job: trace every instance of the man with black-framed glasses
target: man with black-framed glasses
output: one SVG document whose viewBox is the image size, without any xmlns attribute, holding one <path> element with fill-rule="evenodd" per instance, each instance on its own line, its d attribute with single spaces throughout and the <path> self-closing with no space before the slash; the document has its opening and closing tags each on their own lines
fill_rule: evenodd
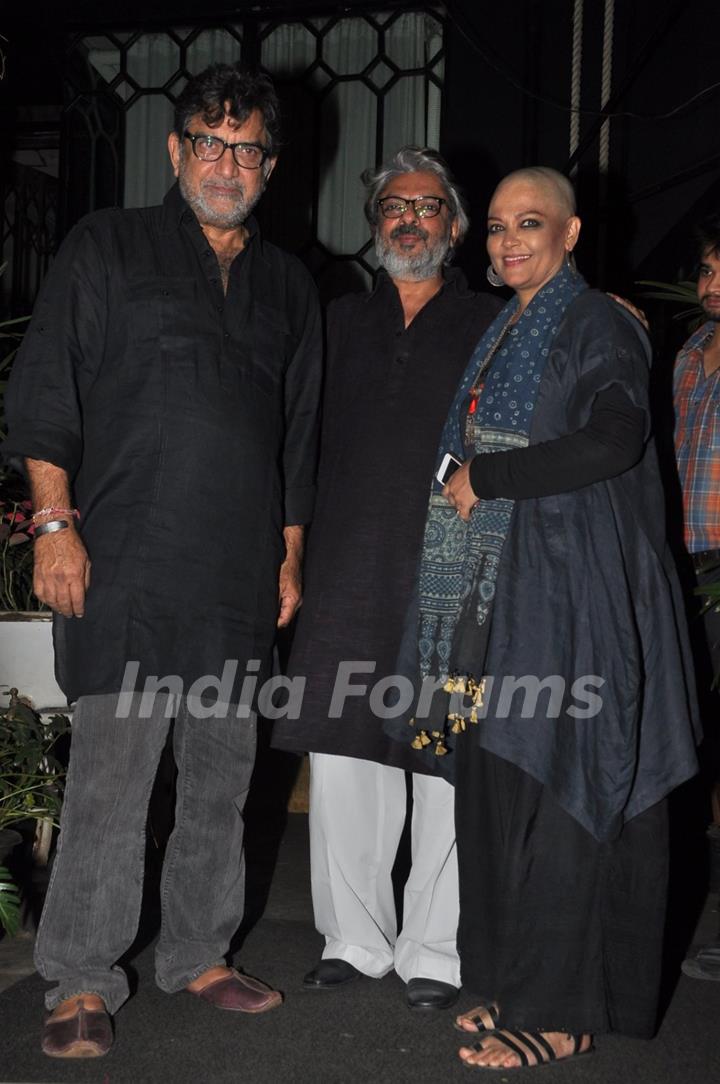
<svg viewBox="0 0 720 1084">
<path fill-rule="evenodd" d="M 161 931 L 155 954 L 157 983 L 167 993 L 185 990 L 220 1009 L 259 1014 L 281 1003 L 279 992 L 226 966 L 225 955 L 244 908 L 243 809 L 255 757 L 256 724 L 253 705 L 244 702 L 240 686 L 248 669 L 263 683 L 277 626 L 287 626 L 299 604 L 303 530 L 313 510 L 321 358 L 319 312 L 313 283 L 299 261 L 264 241 L 251 214 L 275 166 L 279 140 L 278 103 L 270 80 L 230 65 L 215 65 L 191 80 L 177 101 L 169 151 L 178 181 L 159 208 L 102 211 L 85 218 L 64 242 L 43 288 L 8 390 L 9 435 L 4 454 L 25 461 L 35 504 L 35 591 L 54 611 L 58 681 L 75 708 L 70 770 L 63 809 L 60 844 L 36 944 L 36 967 L 55 986 L 48 994 L 41 1049 L 53 1057 L 104 1055 L 113 1041 L 112 1017 L 129 995 L 126 975 L 117 963 L 135 937 L 142 890 L 145 824 L 152 783 L 170 728 L 178 774 L 175 823 L 163 867 Z"/>
<path fill-rule="evenodd" d="M 289 672 L 307 677 L 300 720 L 275 723 L 273 742 L 277 747 L 311 752 L 310 812 L 311 878 L 316 927 L 326 937 L 322 958 L 303 979 L 307 991 L 335 991 L 363 976 L 379 978 L 394 969 L 406 985 L 406 1002 L 413 1010 L 442 1010 L 454 1004 L 461 978 L 455 937 L 459 910 L 452 785 L 438 774 L 439 758 L 423 755 L 391 739 L 384 731 L 385 719 L 392 717 L 393 680 L 404 620 L 420 551 L 433 462 L 447 410 L 470 355 L 500 307 L 492 298 L 471 292 L 461 272 L 449 264 L 469 225 L 463 199 L 445 163 L 434 150 L 405 147 L 365 176 L 367 216 L 381 270 L 372 293 L 347 295 L 330 305 L 327 321 L 327 372 L 317 510 L 308 551 L 304 601 L 294 640 Z M 411 865 L 404 889 L 402 925 L 398 930 L 392 874 L 407 811 L 407 777 L 412 779 Z"/>
</svg>

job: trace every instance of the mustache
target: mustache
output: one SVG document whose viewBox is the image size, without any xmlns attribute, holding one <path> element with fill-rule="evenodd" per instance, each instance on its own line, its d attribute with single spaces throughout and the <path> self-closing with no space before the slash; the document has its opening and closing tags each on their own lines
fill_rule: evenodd
<svg viewBox="0 0 720 1084">
<path fill-rule="evenodd" d="M 423 240 L 427 240 L 428 236 L 428 232 L 424 230 L 417 224 L 399 224 L 390 233 L 391 240 L 404 235 L 409 235 L 416 236 Z"/>
<path fill-rule="evenodd" d="M 221 183 L 221 187 L 233 190 L 235 192 L 244 197 L 245 193 L 245 189 L 241 181 L 227 180 L 223 180 Z M 211 178 L 205 178 L 200 183 L 200 189 L 202 190 L 208 187 L 215 187 L 218 183 L 217 181 Z"/>
</svg>

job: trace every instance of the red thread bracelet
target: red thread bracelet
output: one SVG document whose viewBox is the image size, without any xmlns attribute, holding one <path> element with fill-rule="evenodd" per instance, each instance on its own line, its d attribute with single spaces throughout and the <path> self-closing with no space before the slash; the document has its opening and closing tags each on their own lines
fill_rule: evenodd
<svg viewBox="0 0 720 1084">
<path fill-rule="evenodd" d="M 81 515 L 77 509 L 71 509 L 51 507 L 47 507 L 39 510 L 32 515 L 32 519 L 33 523 L 36 523 L 38 518 L 45 515 L 69 515 L 79 519 Z"/>
</svg>

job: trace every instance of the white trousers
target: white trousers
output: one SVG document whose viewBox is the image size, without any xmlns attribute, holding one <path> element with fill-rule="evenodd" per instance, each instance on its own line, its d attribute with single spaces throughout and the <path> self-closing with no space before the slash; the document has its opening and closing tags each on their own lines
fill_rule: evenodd
<svg viewBox="0 0 720 1084">
<path fill-rule="evenodd" d="M 411 831 L 412 866 L 404 889 L 403 928 L 398 936 L 391 873 L 406 816 L 406 784 L 403 770 L 360 759 L 322 754 L 311 754 L 309 813 L 312 893 L 316 927 L 327 939 L 322 958 L 342 958 L 370 977 L 381 977 L 393 968 L 406 983 L 414 977 L 425 977 L 460 986 L 459 962 L 455 945 L 459 910 L 454 819 L 454 788 L 443 779 L 413 773 L 413 807 Z"/>
</svg>

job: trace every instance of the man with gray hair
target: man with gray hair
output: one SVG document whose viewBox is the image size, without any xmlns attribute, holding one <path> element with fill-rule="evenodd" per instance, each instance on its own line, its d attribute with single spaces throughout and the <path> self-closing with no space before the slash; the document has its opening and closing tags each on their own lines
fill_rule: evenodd
<svg viewBox="0 0 720 1084">
<path fill-rule="evenodd" d="M 161 932 L 155 951 L 156 981 L 165 993 L 185 991 L 220 1009 L 255 1015 L 280 1005 L 281 993 L 227 966 L 225 956 L 244 907 L 243 808 L 255 759 L 255 714 L 242 711 L 241 675 L 250 661 L 267 673 L 277 626 L 288 625 L 299 603 L 303 533 L 313 507 L 321 362 L 320 317 L 313 283 L 300 262 L 264 240 L 251 213 L 273 171 L 279 148 L 279 105 L 270 80 L 236 65 L 215 64 L 189 81 L 178 98 L 168 148 L 177 181 L 160 207 L 100 211 L 82 220 L 65 241 L 42 290 L 8 388 L 9 434 L 4 453 L 24 459 L 35 504 L 35 594 L 54 611 L 56 666 L 61 687 L 76 708 L 59 846 L 34 953 L 39 972 L 55 985 L 47 994 L 41 1049 L 50 1057 L 73 1058 L 105 1055 L 113 1042 L 112 1018 L 129 996 L 128 978 L 118 962 L 135 938 L 141 902 L 146 815 L 153 781 L 170 728 L 177 772 L 176 816 L 163 867 Z"/>
<path fill-rule="evenodd" d="M 455 1001 L 460 981 L 455 941 L 458 906 L 453 787 L 434 773 L 434 765 L 384 734 L 383 721 L 392 716 L 393 677 L 403 621 L 420 552 L 428 490 L 439 435 L 458 380 L 475 345 L 500 307 L 494 300 L 471 293 L 461 272 L 448 266 L 469 225 L 462 198 L 442 158 L 433 150 L 405 147 L 375 171 L 365 172 L 366 212 L 381 270 L 371 293 L 346 295 L 330 305 L 327 324 L 327 374 L 318 501 L 306 565 L 305 596 L 288 669 L 307 678 L 301 719 L 275 724 L 274 745 L 311 753 L 310 831 L 312 888 L 316 925 L 327 941 L 321 961 L 303 980 L 306 990 L 333 990 L 363 975 L 378 978 L 394 968 L 407 985 L 407 1003 L 414 1008 L 447 1008 Z M 412 863 L 404 891 L 402 929 L 398 933 L 392 873 L 407 811 L 406 771 L 412 772 Z"/>
</svg>

